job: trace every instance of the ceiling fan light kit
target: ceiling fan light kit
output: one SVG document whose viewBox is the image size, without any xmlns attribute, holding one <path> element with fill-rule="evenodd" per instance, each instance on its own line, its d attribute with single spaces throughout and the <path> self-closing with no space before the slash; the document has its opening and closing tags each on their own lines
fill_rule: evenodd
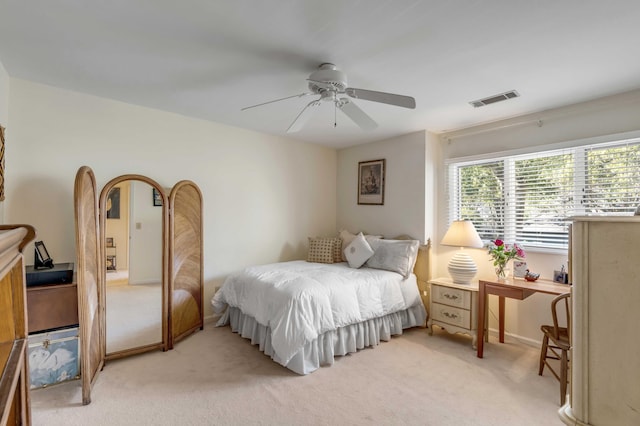
<svg viewBox="0 0 640 426">
<path fill-rule="evenodd" d="M 347 76 L 332 63 L 323 63 L 308 77 L 308 87 L 311 93 L 303 93 L 274 100 L 242 108 L 242 111 L 252 108 L 297 97 L 302 97 L 312 95 L 319 95 L 320 97 L 307 104 L 294 120 L 287 130 L 287 134 L 300 131 L 309 120 L 315 108 L 323 102 L 331 102 L 349 118 L 363 130 L 374 130 L 378 124 L 367 114 L 348 98 L 360 99 L 412 109 L 415 109 L 415 99 L 408 96 L 348 87 Z"/>
</svg>

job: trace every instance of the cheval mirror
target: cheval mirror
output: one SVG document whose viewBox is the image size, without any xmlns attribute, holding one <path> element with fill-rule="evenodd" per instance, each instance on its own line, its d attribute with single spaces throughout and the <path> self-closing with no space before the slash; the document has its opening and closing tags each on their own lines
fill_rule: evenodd
<svg viewBox="0 0 640 426">
<path fill-rule="evenodd" d="M 103 270 L 104 310 L 105 360 L 113 359 L 159 349 L 168 350 L 168 225 L 168 200 L 165 192 L 159 184 L 146 176 L 127 174 L 112 179 L 103 188 L 100 195 L 101 258 L 105 263 Z"/>
<path fill-rule="evenodd" d="M 83 404 L 91 403 L 90 392 L 97 375 L 106 361 L 160 349 L 164 351 L 172 348 L 176 342 L 203 327 L 203 252 L 202 197 L 199 188 L 191 181 L 178 182 L 167 197 L 167 192 L 155 181 L 145 176 L 133 174 L 123 175 L 110 180 L 103 188 L 98 199 L 93 171 L 85 166 L 78 170 L 75 187 L 77 271 L 80 330 L 82 353 L 89 355 L 81 358 L 82 368 Z"/>
</svg>

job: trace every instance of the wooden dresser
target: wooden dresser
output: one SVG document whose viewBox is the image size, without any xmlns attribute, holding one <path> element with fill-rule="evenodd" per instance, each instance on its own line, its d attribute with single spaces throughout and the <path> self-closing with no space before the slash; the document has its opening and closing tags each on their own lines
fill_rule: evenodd
<svg viewBox="0 0 640 426">
<path fill-rule="evenodd" d="M 560 417 L 566 425 L 622 426 L 640 425 L 640 340 L 637 335 L 640 322 L 640 281 L 638 273 L 638 261 L 640 257 L 640 216 L 619 216 L 615 217 L 573 217 L 571 237 L 572 283 L 572 322 L 570 364 L 571 381 L 569 398 L 560 411 Z"/>
<path fill-rule="evenodd" d="M 35 230 L 27 225 L 0 225 L 0 388 L 0 425 L 11 425 L 30 424 L 30 410 L 29 387 L 27 360 L 27 329 L 25 276 L 24 259 L 21 251 L 35 236 Z"/>
</svg>

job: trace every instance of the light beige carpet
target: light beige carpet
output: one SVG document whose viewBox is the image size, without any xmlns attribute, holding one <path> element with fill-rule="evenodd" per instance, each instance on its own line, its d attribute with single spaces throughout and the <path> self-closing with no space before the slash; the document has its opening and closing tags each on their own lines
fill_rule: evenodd
<svg viewBox="0 0 640 426">
<path fill-rule="evenodd" d="M 537 375 L 538 349 L 515 343 L 498 344 L 493 339 L 485 347 L 485 359 L 477 359 L 467 336 L 451 336 L 437 328 L 433 336 L 428 336 L 426 329 L 412 329 L 376 347 L 336 359 L 334 366 L 322 368 L 307 376 L 299 376 L 275 363 L 246 340 L 231 332 L 228 327 L 216 328 L 208 323 L 205 329 L 178 343 L 173 351 L 149 353 L 107 363 L 94 388 L 90 405 L 82 406 L 79 380 L 31 392 L 33 424 L 39 425 L 389 425 L 562 425 L 556 413 L 559 408 L 559 383 L 548 373 L 541 377 Z"/>
<path fill-rule="evenodd" d="M 129 285 L 127 281 L 116 281 L 107 285 L 106 296 L 106 347 L 108 353 L 155 343 L 162 341 L 162 288 L 160 284 L 145 284 Z"/>
</svg>

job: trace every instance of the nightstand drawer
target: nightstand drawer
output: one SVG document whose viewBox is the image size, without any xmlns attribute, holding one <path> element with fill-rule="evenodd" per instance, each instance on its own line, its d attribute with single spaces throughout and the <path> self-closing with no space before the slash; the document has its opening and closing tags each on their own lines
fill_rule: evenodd
<svg viewBox="0 0 640 426">
<path fill-rule="evenodd" d="M 431 315 L 433 316 L 433 320 L 449 324 L 467 329 L 471 329 L 471 315 L 469 310 L 462 309 L 437 303 L 432 303 L 432 310 Z"/>
<path fill-rule="evenodd" d="M 471 307 L 471 292 L 465 290 L 432 284 L 431 286 L 432 292 L 432 301 L 435 303 L 439 303 L 462 308 L 469 310 Z"/>
</svg>

